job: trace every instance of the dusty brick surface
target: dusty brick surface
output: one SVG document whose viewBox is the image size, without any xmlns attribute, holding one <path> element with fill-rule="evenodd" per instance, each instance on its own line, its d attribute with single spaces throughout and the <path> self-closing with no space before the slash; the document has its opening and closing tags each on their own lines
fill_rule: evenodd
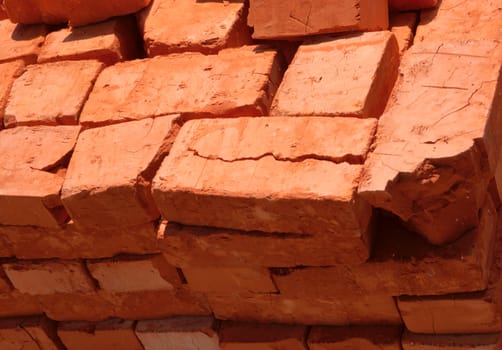
<svg viewBox="0 0 502 350">
<path fill-rule="evenodd" d="M 417 29 L 416 38 L 416 42 L 425 41 L 455 41 L 478 40 L 499 40 L 502 33 L 502 9 L 498 0 L 492 0 L 484 1 L 482 6 L 473 1 L 453 0 L 442 0 L 437 8 L 422 11 L 420 24 Z"/>
<path fill-rule="evenodd" d="M 314 298 L 290 297 L 278 294 L 239 294 L 235 293 L 230 295 L 222 295 L 212 294 L 208 295 L 209 302 L 216 318 L 222 320 L 228 320 L 250 322 L 292 324 L 321 325 L 373 324 L 386 325 L 396 325 L 401 324 L 401 318 L 393 298 L 389 296 L 355 295 L 343 298 L 336 297 Z"/>
<path fill-rule="evenodd" d="M 144 38 L 146 51 L 150 57 L 180 52 L 191 51 L 201 52 L 206 54 L 215 53 L 224 48 L 243 46 L 251 42 L 250 32 L 246 25 L 246 14 L 244 1 L 240 0 L 229 2 L 197 2 L 189 0 L 154 0 L 151 6 L 141 12 L 138 17 L 139 26 Z"/>
<path fill-rule="evenodd" d="M 86 350 L 90 349 L 101 350 L 116 349 L 139 350 L 143 350 L 141 344 L 135 335 L 134 330 L 134 322 L 113 319 L 111 320 L 98 323 L 80 322 L 72 322 L 62 323 L 58 325 L 57 333 L 68 350 Z"/>
<path fill-rule="evenodd" d="M 368 225 L 372 210 L 353 195 L 362 168 L 359 164 L 367 152 L 375 125 L 375 120 L 364 120 L 309 118 L 246 118 L 190 121 L 182 128 L 169 157 L 163 163 L 153 182 L 154 198 L 163 216 L 168 220 L 185 224 L 231 228 L 250 231 L 257 230 L 268 232 L 287 232 L 299 234 L 332 235 L 343 238 L 343 246 L 350 242 L 355 248 L 368 248 L 370 237 Z M 328 173 L 333 180 L 329 182 L 323 180 Z"/>
<path fill-rule="evenodd" d="M 274 325 L 268 325 L 248 323 L 224 322 L 221 327 L 220 334 L 221 350 L 250 350 L 254 349 L 267 350 L 277 349 L 300 350 L 306 350 L 305 344 L 307 331 L 306 327 L 298 326 Z"/>
<path fill-rule="evenodd" d="M 247 46 L 242 48 L 221 50 L 218 55 L 203 55 L 199 53 L 189 53 L 165 56 L 117 64 L 104 70 L 98 79 L 94 89 L 82 113 L 81 123 L 85 125 L 101 125 L 177 113 L 187 114 L 192 117 L 215 116 L 265 115 L 281 78 L 282 70 L 277 53 L 258 46 Z"/>
<path fill-rule="evenodd" d="M 62 191 L 62 200 L 70 215 L 77 225 L 83 228 L 97 229 L 125 227 L 147 223 L 156 219 L 159 215 L 150 192 L 150 183 L 160 163 L 168 153 L 179 128 L 175 115 L 153 119 L 147 119 L 92 129 L 83 131 L 79 137 L 75 150 L 69 165 Z"/>
<path fill-rule="evenodd" d="M 0 348 L 7 350 L 25 349 L 42 350 L 63 350 L 63 347 L 56 335 L 55 324 L 51 322 L 43 316 L 35 316 L 31 317 L 15 318 L 4 319 L 0 320 Z"/>
<path fill-rule="evenodd" d="M 48 34 L 38 57 L 38 63 L 66 60 L 78 60 L 95 59 L 100 61 L 107 65 L 111 65 L 123 60 L 137 58 L 139 51 L 137 36 L 138 36 L 135 21 L 133 16 L 116 18 L 103 22 L 86 26 L 73 28 L 65 28 L 52 32 Z"/>
<path fill-rule="evenodd" d="M 91 274 L 98 282 L 101 289 L 110 292 L 135 292 L 151 290 L 172 290 L 182 284 L 176 268 L 166 262 L 162 256 L 155 256 L 155 257 L 124 260 L 120 259 L 110 259 L 93 262 L 91 261 L 87 262 L 87 266 Z"/>
<path fill-rule="evenodd" d="M 13 62 L 0 63 L 0 73 L 3 78 L 0 82 L 0 129 L 4 128 L 3 122 L 4 114 L 4 110 L 7 103 L 8 97 L 13 84 L 16 78 L 17 78 L 23 73 L 24 63 L 22 60 L 11 61 Z"/>
<path fill-rule="evenodd" d="M 32 1 L 16 0 L 4 0 L 4 5 L 11 20 L 16 23 L 36 23 L 59 24 L 68 22 L 72 26 L 79 26 L 102 21 L 112 17 L 135 13 L 150 4 L 151 0 L 111 0 L 104 2 L 95 0 L 83 2 L 79 0 L 57 1 L 31 0 Z"/>
<path fill-rule="evenodd" d="M 188 283 L 189 287 L 193 290 L 206 293 L 234 293 L 239 292 L 262 293 L 275 293 L 277 290 L 271 278 L 269 270 L 264 268 L 242 267 L 231 267 L 225 268 L 219 267 L 187 267 L 183 268 L 183 273 Z"/>
<path fill-rule="evenodd" d="M 398 12 L 392 12 L 390 15 L 390 30 L 395 36 L 398 43 L 399 51 L 401 55 L 413 44 L 414 36 L 414 32 L 418 23 L 419 19 L 418 13 L 414 12 L 406 12 L 402 13 Z"/>
<path fill-rule="evenodd" d="M 438 0 L 390 0 L 389 2 L 389 6 L 391 10 L 401 10 L 399 11 L 413 10 L 429 8 L 434 7 L 438 4 Z"/>
<path fill-rule="evenodd" d="M 402 341 L 403 350 L 434 350 L 438 349 L 451 350 L 496 350 L 500 348 L 499 338 L 499 334 L 477 334 L 455 335 L 430 335 L 414 334 L 407 332 L 404 333 Z"/>
<path fill-rule="evenodd" d="M 308 344 L 310 350 L 336 350 L 355 349 L 378 350 L 401 350 L 401 331 L 400 327 L 392 326 L 365 326 L 331 327 L 313 327 L 309 333 Z"/>
<path fill-rule="evenodd" d="M 391 98 L 391 104 L 380 120 L 374 151 L 369 155 L 360 187 L 358 192 L 374 206 L 393 212 L 399 216 L 412 228 L 436 244 L 451 242 L 467 231 L 478 225 L 478 211 L 484 200 L 489 182 L 493 175 L 500 152 L 502 139 L 500 135 L 502 120 L 499 77 L 502 47 L 495 41 L 467 41 L 456 43 L 428 43 L 416 44 L 404 55 L 401 67 L 401 77 Z"/>
<path fill-rule="evenodd" d="M 28 294 L 20 293 L 19 291 L 13 290 L 6 293 L 0 293 L 0 317 L 4 318 L 8 317 L 27 316 L 42 314 L 43 312 L 42 308 L 36 297 Z"/>
<path fill-rule="evenodd" d="M 28 64 L 35 63 L 40 50 L 40 48 L 44 42 L 45 36 L 48 32 L 47 26 L 43 25 L 19 25 L 13 24 L 9 19 L 0 20 L 0 46 L 2 49 L 0 52 L 0 62 L 12 61 L 13 60 L 22 59 Z"/>
<path fill-rule="evenodd" d="M 307 35 L 326 33 L 349 32 L 371 30 L 384 30 L 388 28 L 388 5 L 387 0 L 343 0 L 335 3 L 327 0 L 317 0 L 308 2 L 272 0 L 251 0 L 248 19 L 248 24 L 254 28 L 253 39 L 272 39 L 301 37 Z"/>
<path fill-rule="evenodd" d="M 483 290 L 487 288 L 491 261 L 491 251 L 496 231 L 496 212 L 491 204 L 487 203 L 482 212 L 479 227 L 449 246 L 441 247 L 433 246 L 420 237 L 405 230 L 395 219 L 387 218 L 378 224 L 374 231 L 382 233 L 376 237 L 371 259 L 367 263 L 350 266 L 339 266 L 314 268 L 280 269 L 273 276 L 279 291 L 283 294 L 302 298 L 317 297 L 337 297 L 342 298 L 354 295 L 436 295 Z"/>
<path fill-rule="evenodd" d="M 397 77 L 399 62 L 399 48 L 395 37 L 391 32 L 381 32 L 367 33 L 338 38 L 326 37 L 308 42 L 300 46 L 291 64 L 288 68 L 275 97 L 271 109 L 271 115 L 314 115 L 341 116 L 348 117 L 371 118 L 379 117 L 384 109 Z M 336 69 L 332 68 L 336 61 Z"/>
<path fill-rule="evenodd" d="M 219 350 L 219 339 L 215 329 L 215 320 L 211 317 L 181 317 L 159 320 L 153 320 L 139 321 L 136 327 L 136 334 L 143 345 L 145 350 L 153 350 L 165 348 L 193 350 L 201 349 L 208 350 Z"/>
<path fill-rule="evenodd" d="M 73 125 L 78 124 L 79 115 L 98 75 L 104 66 L 97 61 L 88 60 L 86 61 L 67 61 L 57 62 L 40 65 L 29 65 L 25 71 L 13 84 L 5 110 L 4 123 L 6 127 L 44 125 Z"/>
<path fill-rule="evenodd" d="M 58 171 L 59 167 L 65 164 L 66 158 L 72 150 L 76 141 L 80 128 L 76 126 L 67 126 L 51 127 L 42 126 L 38 127 L 20 127 L 12 129 L 7 129 L 0 132 L 0 160 L 2 167 L 0 174 L 0 225 L 30 225 L 46 227 L 56 227 L 68 217 L 62 207 L 59 195 L 64 178 L 64 171 Z"/>
<path fill-rule="evenodd" d="M 58 293 L 69 293 L 90 292 L 94 290 L 93 282 L 80 262 L 62 261 L 49 261 L 40 263 L 30 262 L 16 262 L 3 264 L 3 267 L 9 279 L 18 291 L 31 295 L 46 295 Z"/>
</svg>

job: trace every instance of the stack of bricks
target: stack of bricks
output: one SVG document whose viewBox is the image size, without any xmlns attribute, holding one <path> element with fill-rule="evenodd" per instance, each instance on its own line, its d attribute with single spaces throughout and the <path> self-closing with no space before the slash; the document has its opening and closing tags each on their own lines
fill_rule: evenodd
<svg viewBox="0 0 502 350">
<path fill-rule="evenodd" d="M 498 211 L 502 196 L 502 46 L 502 9 L 497 1 L 433 0 L 320 0 L 302 1 L 260 0 L 241 1 L 149 0 L 78 1 L 0 0 L 0 171 L 0 349 L 244 350 L 249 349 L 325 350 L 353 349 L 418 350 L 500 349 L 499 334 L 502 330 L 502 239 Z"/>
</svg>

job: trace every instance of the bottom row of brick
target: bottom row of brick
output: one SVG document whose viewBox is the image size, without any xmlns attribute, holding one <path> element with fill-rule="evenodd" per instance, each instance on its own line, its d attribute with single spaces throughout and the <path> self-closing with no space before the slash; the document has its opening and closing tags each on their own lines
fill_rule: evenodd
<svg viewBox="0 0 502 350">
<path fill-rule="evenodd" d="M 217 321 L 210 317 L 197 317 L 183 316 L 160 320 L 131 321 L 115 319 L 95 323 L 89 322 L 54 322 L 44 316 L 30 316 L 32 317 L 0 319 L 0 348 L 6 350 L 32 349 L 37 350 L 82 350 L 86 349 L 101 350 L 119 349 L 124 350 L 249 350 L 334 350 L 352 349 L 357 350 L 443 349 L 447 350 L 466 349 L 487 350 L 500 349 L 499 334 L 445 335 L 435 335 L 413 334 L 396 326 L 368 326 L 334 327 L 324 326 L 314 327 L 272 324 L 258 324 Z"/>
</svg>

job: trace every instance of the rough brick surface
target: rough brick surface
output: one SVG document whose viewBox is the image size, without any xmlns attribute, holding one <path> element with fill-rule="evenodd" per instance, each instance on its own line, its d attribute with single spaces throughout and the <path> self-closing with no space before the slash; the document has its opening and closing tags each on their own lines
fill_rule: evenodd
<svg viewBox="0 0 502 350">
<path fill-rule="evenodd" d="M 24 61 L 20 60 L 4 63 L 0 63 L 0 73 L 3 78 L 0 82 L 0 129 L 4 128 L 3 127 L 4 110 L 7 103 L 8 98 L 10 91 L 15 79 L 21 75 L 23 71 L 24 65 Z"/>
<path fill-rule="evenodd" d="M 419 17 L 416 12 L 406 12 L 402 13 L 398 12 L 394 12 L 390 14 L 390 28 L 391 32 L 395 35 L 398 45 L 400 54 L 403 54 L 413 43 L 414 36 L 414 32 L 418 23 Z"/>
<path fill-rule="evenodd" d="M 64 178 L 62 172 L 58 172 L 58 168 L 66 163 L 66 158 L 72 151 L 80 129 L 78 126 L 67 126 L 51 127 L 42 126 L 38 127 L 20 127 L 12 129 L 7 129 L 0 132 L 0 161 L 2 165 L 0 172 L 0 225 L 32 225 L 46 227 L 56 227 L 67 219 L 67 213 L 63 210 L 59 195 Z"/>
<path fill-rule="evenodd" d="M 0 293 L 6 293 L 11 291 L 11 289 L 12 289 L 7 277 L 4 272 L 2 268 L 0 266 Z"/>
<path fill-rule="evenodd" d="M 435 350 L 439 349 L 443 350 L 496 350 L 500 349 L 499 334 L 477 334 L 455 335 L 432 335 L 414 334 L 407 332 L 404 333 L 402 342 L 403 350 Z"/>
<path fill-rule="evenodd" d="M 98 75 L 104 66 L 97 61 L 90 60 L 86 61 L 67 61 L 57 62 L 40 65 L 29 65 L 23 74 L 13 84 L 5 110 L 4 123 L 6 127 L 11 127 L 23 125 L 29 126 L 36 125 L 73 125 L 78 124 L 78 117 Z"/>
<path fill-rule="evenodd" d="M 139 26 L 144 38 L 146 51 L 150 57 L 178 52 L 193 51 L 201 52 L 206 54 L 215 53 L 224 48 L 241 46 L 251 43 L 250 32 L 246 25 L 246 14 L 244 1 L 240 0 L 229 2 L 218 1 L 206 2 L 187 0 L 154 0 L 152 5 L 139 14 Z"/>
<path fill-rule="evenodd" d="M 308 344 L 310 350 L 339 350 L 354 349 L 377 350 L 401 350 L 401 331 L 400 327 L 392 326 L 354 326 L 350 327 L 313 327 L 309 333 Z"/>
<path fill-rule="evenodd" d="M 57 333 L 68 350 L 86 350 L 90 349 L 101 350 L 119 349 L 130 350 L 144 350 L 134 332 L 134 321 L 112 320 L 101 322 L 96 324 L 85 322 L 75 322 L 61 323 L 58 327 Z"/>
<path fill-rule="evenodd" d="M 277 294 L 239 294 L 235 293 L 231 295 L 225 295 L 209 294 L 208 299 L 216 318 L 223 320 L 230 320 L 250 322 L 294 324 L 319 325 L 375 324 L 384 325 L 397 325 L 401 323 L 401 318 L 393 298 L 389 296 L 355 295 L 343 298 L 335 297 L 317 298 L 313 297 L 305 298 L 290 297 Z"/>
<path fill-rule="evenodd" d="M 104 70 L 98 79 L 82 114 L 81 123 L 85 125 L 107 124 L 177 113 L 183 113 L 193 116 L 218 116 L 262 115 L 266 114 L 282 74 L 279 58 L 275 51 L 255 46 L 247 46 L 242 48 L 221 50 L 218 55 L 205 56 L 199 53 L 185 53 L 117 64 Z"/>
<path fill-rule="evenodd" d="M 69 22 L 70 26 L 79 26 L 91 23 L 102 21 L 112 17 L 124 15 L 137 12 L 146 6 L 150 4 L 151 0 L 110 0 L 105 2 L 96 0 L 83 2 L 79 0 L 57 1 L 33 0 L 28 1 L 22 0 L 4 0 L 4 6 L 11 20 L 16 23 L 38 23 L 57 24 Z"/>
<path fill-rule="evenodd" d="M 0 348 L 6 350 L 15 350 L 19 349 L 36 350 L 62 350 L 64 349 L 56 334 L 55 324 L 44 317 L 40 316 L 32 316 L 34 317 L 4 319 L 0 320 Z"/>
<path fill-rule="evenodd" d="M 36 60 L 47 33 L 49 29 L 44 25 L 16 25 L 6 18 L 5 20 L 0 20 L 0 46 L 2 49 L 0 52 L 0 62 L 13 61 L 11 60 L 22 59 L 28 64 L 36 62 Z"/>
<path fill-rule="evenodd" d="M 94 284 L 81 262 L 59 261 L 48 261 L 39 263 L 29 262 L 17 262 L 2 264 L 5 272 L 16 289 L 22 293 L 33 295 L 45 295 L 59 293 L 69 293 L 90 292 L 94 290 Z"/>
<path fill-rule="evenodd" d="M 6 317 L 28 316 L 33 315 L 42 314 L 43 312 L 42 308 L 36 297 L 31 295 L 25 294 L 15 290 L 7 293 L 0 293 L 0 317 Z"/>
<path fill-rule="evenodd" d="M 493 175 L 500 152 L 502 141 L 501 84 L 497 84 L 500 77 L 500 62 L 502 58 L 502 46 L 493 41 L 465 41 L 457 43 L 429 43 L 415 44 L 404 56 L 401 68 L 401 77 L 391 98 L 391 104 L 380 120 L 374 151 L 369 155 L 359 193 L 373 205 L 397 214 L 414 230 L 422 234 L 432 243 L 441 244 L 452 241 L 478 224 L 478 211 L 484 200 L 489 182 Z"/>
<path fill-rule="evenodd" d="M 496 231 L 496 212 L 491 204 L 487 203 L 482 212 L 479 227 L 451 245 L 443 247 L 434 247 L 418 236 L 408 232 L 393 218 L 386 218 L 379 223 L 375 230 L 381 234 L 376 237 L 371 259 L 367 263 L 350 266 L 340 266 L 313 268 L 280 269 L 273 277 L 280 292 L 286 295 L 305 298 L 314 297 L 336 297 L 341 298 L 354 295 L 435 295 L 483 290 L 487 287 L 491 261 L 491 252 Z"/>
<path fill-rule="evenodd" d="M 437 8 L 421 11 L 421 22 L 417 29 L 416 37 L 416 41 L 455 41 L 478 40 L 499 40 L 502 33 L 502 9 L 498 0 L 488 0 L 483 2 L 482 7 L 477 3 L 472 1 L 454 0 L 442 0 Z"/>
<path fill-rule="evenodd" d="M 292 62 L 287 71 L 274 99 L 271 109 L 271 115 L 319 115 L 357 117 L 361 118 L 378 117 L 382 114 L 397 77 L 399 62 L 399 49 L 396 39 L 391 32 L 381 32 L 367 33 L 338 38 L 326 37 L 309 42 L 300 46 Z M 336 69 L 332 68 L 336 63 Z"/>
<path fill-rule="evenodd" d="M 269 325 L 246 323 L 224 322 L 221 327 L 220 334 L 221 350 L 251 350 L 255 349 L 264 350 L 282 349 L 295 350 L 306 350 L 305 344 L 307 331 L 306 327 L 298 326 L 274 325 Z"/>
<path fill-rule="evenodd" d="M 353 195 L 361 170 L 360 162 L 365 157 L 375 126 L 375 120 L 296 118 L 246 118 L 190 121 L 184 125 L 169 156 L 162 165 L 153 182 L 154 198 L 163 216 L 171 221 L 194 225 L 222 227 L 252 231 L 285 232 L 343 237 L 343 246 L 368 247 L 370 238 L 368 227 L 372 210 Z M 328 173 L 332 181 L 324 181 Z"/>
<path fill-rule="evenodd" d="M 128 260 L 110 259 L 93 262 L 87 262 L 88 269 L 92 275 L 98 282 L 101 289 L 111 292 L 136 292 L 150 290 L 172 290 L 181 284 L 180 278 L 175 267 L 168 264 L 161 255 L 149 258 L 127 259 Z"/>
<path fill-rule="evenodd" d="M 438 0 L 390 0 L 389 5 L 390 9 L 395 10 L 402 10 L 400 11 L 422 9 L 427 8 L 434 7 L 438 4 Z"/>
<path fill-rule="evenodd" d="M 142 224 L 155 220 L 159 215 L 150 192 L 150 185 L 153 175 L 163 159 L 168 153 L 179 128 L 175 115 L 161 118 L 147 119 L 92 129 L 83 131 L 79 137 L 75 150 L 69 165 L 62 191 L 62 200 L 70 215 L 77 225 L 84 228 L 96 229 L 124 227 Z"/>
<path fill-rule="evenodd" d="M 272 39 L 301 37 L 307 35 L 326 33 L 347 32 L 371 30 L 384 30 L 388 28 L 388 13 L 387 0 L 344 0 L 335 2 L 324 0 L 317 0 L 306 2 L 299 1 L 263 0 L 251 0 L 248 20 L 248 24 L 254 28 L 253 39 Z"/>
<path fill-rule="evenodd" d="M 219 339 L 215 329 L 215 320 L 211 317 L 179 317 L 170 319 L 141 321 L 136 325 L 136 334 L 146 350 L 174 349 L 193 350 L 203 349 L 206 350 L 219 350 Z"/>
<path fill-rule="evenodd" d="M 139 44 L 137 38 L 136 24 L 133 16 L 115 18 L 101 23 L 74 28 L 65 28 L 52 32 L 48 34 L 38 57 L 38 63 L 66 60 L 76 60 L 95 59 L 100 61 L 107 65 L 111 65 L 122 60 L 136 58 L 139 54 Z"/>
<path fill-rule="evenodd" d="M 275 293 L 277 290 L 271 278 L 269 270 L 264 268 L 238 267 L 223 268 L 224 267 L 189 267 L 183 268 L 183 273 L 188 283 L 189 287 L 193 290 L 208 293 L 234 293 L 239 292 L 262 293 Z"/>
</svg>

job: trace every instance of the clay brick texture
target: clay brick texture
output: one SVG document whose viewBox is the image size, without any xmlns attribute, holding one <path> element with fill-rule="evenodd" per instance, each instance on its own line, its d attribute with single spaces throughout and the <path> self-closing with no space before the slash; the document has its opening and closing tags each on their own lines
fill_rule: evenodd
<svg viewBox="0 0 502 350">
<path fill-rule="evenodd" d="M 502 350 L 502 117 L 502 7 L 499 1 L 429 0 L 113 0 L 0 0 L 0 317 L 0 350 L 467 350 Z"/>
</svg>

